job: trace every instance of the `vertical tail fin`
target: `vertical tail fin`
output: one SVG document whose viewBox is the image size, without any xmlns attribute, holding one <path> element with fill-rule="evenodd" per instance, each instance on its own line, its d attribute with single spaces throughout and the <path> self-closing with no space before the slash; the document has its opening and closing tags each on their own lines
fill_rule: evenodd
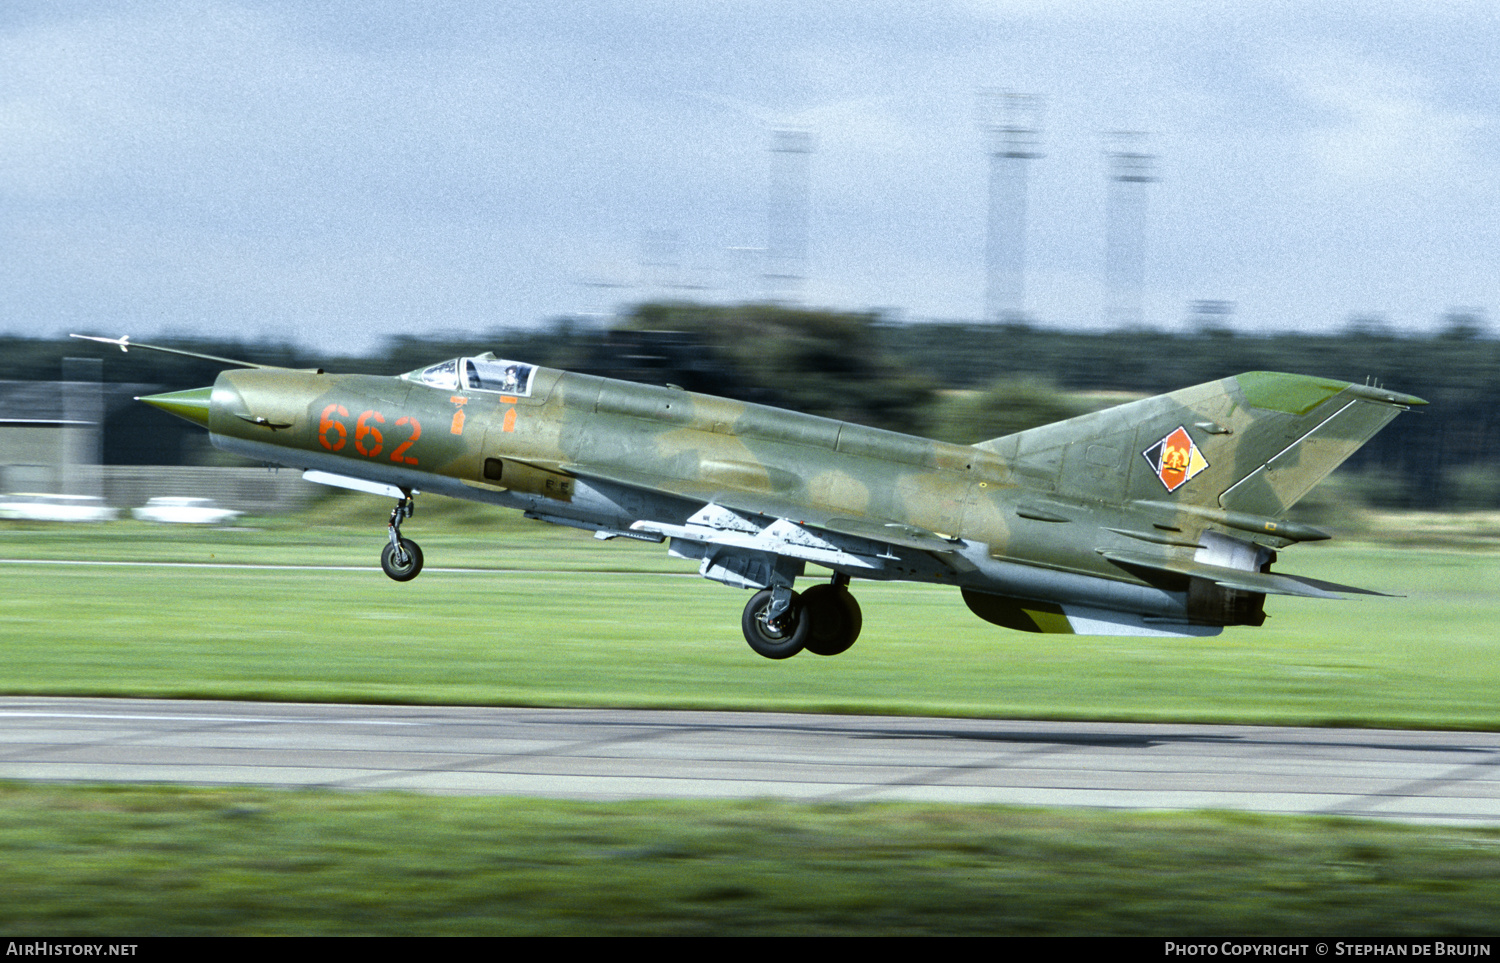
<svg viewBox="0 0 1500 963">
<path fill-rule="evenodd" d="M 1047 488 L 1066 496 L 1113 501 L 1152 500 L 1277 518 L 1403 410 L 1424 400 L 1382 389 L 1307 376 L 1266 372 L 1249 372 L 975 445 L 1005 458 L 1023 483 Z"/>
</svg>

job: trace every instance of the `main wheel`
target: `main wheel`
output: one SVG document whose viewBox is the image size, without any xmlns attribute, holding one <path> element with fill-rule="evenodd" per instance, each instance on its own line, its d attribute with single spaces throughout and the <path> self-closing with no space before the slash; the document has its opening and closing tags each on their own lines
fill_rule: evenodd
<svg viewBox="0 0 1500 963">
<path fill-rule="evenodd" d="M 404 582 L 415 578 L 421 571 L 423 564 L 423 555 L 419 546 L 413 541 L 401 537 L 400 541 L 401 547 L 406 556 L 406 561 L 403 565 L 396 557 L 395 547 L 388 543 L 382 551 L 381 560 L 382 569 L 390 578 L 399 582 Z"/>
<path fill-rule="evenodd" d="M 829 656 L 838 655 L 848 650 L 858 638 L 862 627 L 862 614 L 858 603 L 845 587 L 824 583 L 809 589 L 802 596 L 804 620 L 810 622 L 805 648 L 816 655 Z"/>
<path fill-rule="evenodd" d="M 763 616 L 771 601 L 772 593 L 769 588 L 756 593 L 745 607 L 742 617 L 742 630 L 749 645 L 757 653 L 769 659 L 784 659 L 795 655 L 803 649 L 810 627 L 810 620 L 805 615 L 800 597 L 794 592 L 790 607 L 774 625 L 768 625 Z"/>
</svg>

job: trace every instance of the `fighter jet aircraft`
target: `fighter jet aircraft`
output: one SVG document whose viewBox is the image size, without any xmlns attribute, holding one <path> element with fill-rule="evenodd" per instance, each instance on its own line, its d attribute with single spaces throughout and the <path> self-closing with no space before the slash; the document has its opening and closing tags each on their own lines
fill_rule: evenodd
<svg viewBox="0 0 1500 963">
<path fill-rule="evenodd" d="M 423 551 L 401 532 L 420 491 L 520 509 L 528 518 L 593 531 L 597 537 L 666 541 L 670 556 L 698 562 L 702 577 L 753 592 L 741 618 L 751 649 L 771 659 L 844 653 L 861 634 L 862 611 L 848 588 L 854 579 L 921 581 L 955 585 L 974 614 L 999 626 L 1033 632 L 1100 635 L 1206 636 L 1233 625 L 1261 626 L 1267 594 L 1336 599 L 1342 593 L 1381 594 L 1271 571 L 1280 548 L 1330 536 L 1284 517 L 1288 509 L 1401 411 L 1425 401 L 1378 387 L 1282 373 L 1249 372 L 967 447 L 678 389 L 617 381 L 478 354 L 388 377 L 269 367 L 102 337 L 90 340 L 190 355 L 230 364 L 212 386 L 139 399 L 209 429 L 214 446 L 260 461 L 302 469 L 309 480 L 394 497 L 381 564 L 392 580 L 409 581 L 422 570 Z M 811 563 L 831 574 L 801 593 L 794 588 Z"/>
</svg>

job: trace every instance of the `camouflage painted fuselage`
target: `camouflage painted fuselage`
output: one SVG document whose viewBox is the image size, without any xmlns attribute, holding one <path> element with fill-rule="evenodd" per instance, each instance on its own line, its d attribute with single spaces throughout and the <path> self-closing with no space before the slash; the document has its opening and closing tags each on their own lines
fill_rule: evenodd
<svg viewBox="0 0 1500 963">
<path fill-rule="evenodd" d="M 700 561 L 701 574 L 730 585 L 761 588 L 796 578 L 809 561 L 852 577 L 952 582 L 978 615 L 998 624 L 1035 631 L 1207 634 L 1226 624 L 1259 624 L 1265 593 L 1329 596 L 1332 586 L 1268 572 L 1277 548 L 1324 535 L 1280 520 L 1286 509 L 1406 406 L 1421 400 L 1379 389 L 1292 375 L 1253 372 L 972 446 L 954 445 L 783 410 L 681 391 L 527 366 L 525 383 L 508 390 L 423 382 L 419 372 L 397 378 L 269 369 L 225 371 L 214 385 L 208 425 L 215 445 L 255 459 L 517 508 L 536 518 L 616 536 L 671 540 L 672 554 Z"/>
</svg>

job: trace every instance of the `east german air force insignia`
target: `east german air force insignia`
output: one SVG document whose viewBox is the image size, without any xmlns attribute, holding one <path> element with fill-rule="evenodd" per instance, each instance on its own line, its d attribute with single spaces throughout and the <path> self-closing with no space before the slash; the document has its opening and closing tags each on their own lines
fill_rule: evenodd
<svg viewBox="0 0 1500 963">
<path fill-rule="evenodd" d="M 1173 492 L 1210 465 L 1183 426 L 1179 427 L 1142 453 L 1168 492 Z"/>
</svg>

